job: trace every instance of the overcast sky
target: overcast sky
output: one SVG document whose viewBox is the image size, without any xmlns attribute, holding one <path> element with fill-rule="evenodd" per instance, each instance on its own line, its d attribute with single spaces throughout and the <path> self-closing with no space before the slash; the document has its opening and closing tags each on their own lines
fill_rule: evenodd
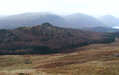
<svg viewBox="0 0 119 75">
<path fill-rule="evenodd" d="M 79 13 L 84 13 L 95 16 L 101 16 L 107 14 L 111 14 L 111 15 L 119 17 L 119 0 L 0 0 L 0 15 L 6 15 L 17 14 L 27 12 L 51 12 L 61 14 L 69 14 L 76 13 L 81 12 Z"/>
</svg>

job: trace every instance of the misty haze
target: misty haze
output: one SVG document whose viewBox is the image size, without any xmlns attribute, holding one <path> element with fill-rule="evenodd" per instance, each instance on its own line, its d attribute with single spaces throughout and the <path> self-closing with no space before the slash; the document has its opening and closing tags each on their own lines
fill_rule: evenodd
<svg viewBox="0 0 119 75">
<path fill-rule="evenodd" d="M 118 11 L 119 4 L 119 0 L 0 0 L 0 75 L 119 75 L 119 9 Z"/>
</svg>

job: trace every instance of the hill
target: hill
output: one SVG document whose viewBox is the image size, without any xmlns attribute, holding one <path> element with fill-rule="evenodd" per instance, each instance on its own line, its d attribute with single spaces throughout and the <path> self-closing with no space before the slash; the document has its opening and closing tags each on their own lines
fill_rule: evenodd
<svg viewBox="0 0 119 75">
<path fill-rule="evenodd" d="M 44 23 L 44 24 L 36 26 L 30 27 L 22 27 L 11 30 L 3 30 L 5 29 L 0 30 L 0 54 L 44 54 L 55 53 L 64 52 L 68 52 L 73 51 L 70 49 L 78 47 L 83 46 L 94 43 L 109 43 L 114 41 L 115 40 L 115 36 L 111 35 L 113 34 L 105 33 L 93 32 L 87 31 L 77 30 L 79 29 L 62 28 L 54 26 L 48 23 Z"/>
</svg>

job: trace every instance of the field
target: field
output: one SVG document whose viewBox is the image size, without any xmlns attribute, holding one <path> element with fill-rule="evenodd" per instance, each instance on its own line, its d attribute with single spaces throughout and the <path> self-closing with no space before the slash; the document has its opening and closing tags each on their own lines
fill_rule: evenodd
<svg viewBox="0 0 119 75">
<path fill-rule="evenodd" d="M 0 75 L 119 75 L 119 42 L 117 38 L 116 42 L 108 44 L 94 44 L 79 48 L 75 48 L 76 52 L 64 54 L 60 54 L 44 55 L 1 55 L 0 58 Z"/>
</svg>

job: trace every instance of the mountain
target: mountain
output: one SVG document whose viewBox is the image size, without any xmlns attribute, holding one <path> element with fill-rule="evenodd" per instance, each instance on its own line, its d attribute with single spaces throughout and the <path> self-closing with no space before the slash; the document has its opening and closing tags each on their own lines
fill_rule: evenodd
<svg viewBox="0 0 119 75">
<path fill-rule="evenodd" d="M 79 47 L 94 43 L 109 43 L 114 41 L 115 39 L 115 38 L 112 34 L 104 33 L 94 32 L 78 30 L 78 29 L 63 28 L 54 26 L 48 23 L 44 23 L 44 24 L 36 26 L 30 27 L 22 27 L 10 30 L 5 29 L 1 29 L 0 32 L 0 54 L 44 54 L 53 53 L 64 52 L 68 52 L 73 48 Z"/>
<path fill-rule="evenodd" d="M 82 29 L 85 30 L 96 32 L 108 32 L 112 33 L 115 32 L 119 32 L 119 29 L 117 29 L 109 27 L 99 27 L 101 26 L 97 27 L 87 28 Z"/>
<path fill-rule="evenodd" d="M 90 27 L 105 26 L 105 25 L 95 18 L 91 16 L 84 14 L 80 14 L 82 13 L 75 14 L 64 16 L 60 16 L 55 14 L 43 12 L 41 13 L 37 13 L 33 12 L 35 13 L 26 13 L 14 15 L 3 17 L 0 18 L 0 29 L 10 29 L 19 27 L 24 26 L 33 26 L 38 25 L 43 23 L 48 22 L 54 25 L 61 27 L 70 28 L 68 27 L 73 28 L 81 28 Z"/>
<path fill-rule="evenodd" d="M 105 26 L 103 23 L 94 17 L 84 14 L 78 13 L 79 14 L 74 14 L 66 16 L 65 15 L 65 19 L 69 22 L 70 26 L 70 27 L 77 28 L 84 28 L 87 27 L 85 28 L 90 27 L 94 27 L 101 26 Z"/>
<path fill-rule="evenodd" d="M 112 27 L 119 26 L 119 18 L 117 18 L 111 15 L 106 15 L 104 16 L 103 16 L 99 18 L 101 22 L 102 22 L 109 27 Z"/>
<path fill-rule="evenodd" d="M 60 16 L 50 13 L 46 13 L 45 12 L 41 13 L 26 13 L 14 15 L 0 18 L 0 29 L 5 28 L 3 29 L 7 28 L 5 29 L 14 28 L 15 28 L 23 26 L 32 26 L 40 24 L 47 22 L 51 23 L 51 24 L 60 26 L 61 27 L 67 27 L 64 25 L 67 25 L 66 21 L 65 20 L 65 19 Z"/>
</svg>

